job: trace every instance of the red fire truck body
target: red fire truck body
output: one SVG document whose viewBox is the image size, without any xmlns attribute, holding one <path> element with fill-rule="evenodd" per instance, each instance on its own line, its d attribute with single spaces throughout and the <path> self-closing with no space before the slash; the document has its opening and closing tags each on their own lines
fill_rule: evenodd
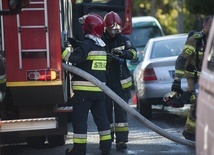
<svg viewBox="0 0 214 155">
<path fill-rule="evenodd" d="M 45 19 L 46 14 L 45 7 L 43 3 L 39 4 L 33 4 L 28 7 L 23 9 L 21 14 L 9 16 L 4 16 L 4 34 L 6 57 L 6 63 L 7 85 L 11 90 L 12 96 L 15 104 L 24 104 L 28 105 L 39 104 L 47 104 L 47 102 L 53 104 L 57 104 L 64 103 L 62 87 L 61 45 L 60 22 L 59 24 L 60 19 L 59 12 L 54 10 L 59 10 L 59 2 L 54 3 L 47 1 L 48 8 L 47 13 L 48 17 Z"/>
<path fill-rule="evenodd" d="M 55 106 L 64 105 L 69 97 L 69 77 L 62 68 L 61 51 L 65 44 L 67 37 L 74 37 L 81 40 L 82 32 L 81 26 L 78 22 L 79 17 L 90 12 L 98 13 L 103 16 L 106 13 L 112 10 L 118 13 L 124 22 L 124 33 L 131 33 L 131 0 L 110 0 L 106 3 L 90 2 L 77 3 L 73 0 L 31 0 L 28 7 L 22 8 L 20 13 L 16 14 L 1 16 L 2 53 L 5 57 L 6 73 L 6 84 L 7 88 L 5 100 L 0 105 L 0 117 L 2 121 L 0 129 L 1 135 L 1 141 L 7 140 L 9 136 L 13 136 L 26 137 L 28 144 L 37 145 L 41 144 L 48 139 L 49 143 L 59 145 L 64 144 L 67 133 L 67 113 L 57 110 Z M 8 8 L 8 1 L 1 0 L 3 10 Z"/>
<path fill-rule="evenodd" d="M 67 134 L 67 113 L 58 113 L 54 112 L 54 106 L 65 103 L 63 89 L 63 85 L 61 53 L 61 33 L 59 8 L 60 2 L 56 0 L 54 2 L 43 0 L 32 0 L 27 8 L 23 8 L 21 13 L 16 15 L 4 16 L 3 19 L 3 27 L 4 43 L 6 62 L 6 86 L 7 84 L 6 102 L 3 107 L 4 111 L 1 116 L 2 120 L 25 119 L 35 122 L 34 118 L 38 118 L 38 125 L 36 127 L 30 126 L 25 123 L 20 126 L 15 125 L 13 130 L 9 129 L 5 129 L 5 132 L 2 132 L 2 142 L 4 139 L 3 135 L 15 133 L 16 136 L 27 136 L 29 142 L 36 138 L 33 136 L 40 136 L 39 139 L 45 140 L 47 136 L 55 137 L 55 140 L 61 137 L 63 144 L 64 135 Z M 3 8 L 7 8 L 7 1 L 2 0 L 2 4 Z M 49 122 L 49 118 L 57 118 L 55 122 Z M 55 128 L 50 127 L 52 123 L 56 124 Z M 47 123 L 46 126 L 43 127 L 42 123 Z M 23 131 L 19 131 L 19 128 L 23 128 Z M 41 117 L 43 121 L 39 121 Z M 2 131 L 4 129 L 2 124 Z"/>
</svg>

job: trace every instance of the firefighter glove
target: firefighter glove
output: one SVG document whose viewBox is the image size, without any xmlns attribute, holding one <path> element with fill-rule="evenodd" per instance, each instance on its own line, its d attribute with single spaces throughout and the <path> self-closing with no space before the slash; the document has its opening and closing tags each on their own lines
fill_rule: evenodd
<svg viewBox="0 0 214 155">
<path fill-rule="evenodd" d="M 66 49 L 62 52 L 62 56 L 61 54 L 63 60 L 68 61 L 71 53 L 68 49 Z"/>
<path fill-rule="evenodd" d="M 68 41 L 74 49 L 78 47 L 79 45 L 79 41 L 74 38 L 68 38 Z"/>
<path fill-rule="evenodd" d="M 112 55 L 109 53 L 107 53 L 107 62 L 112 62 L 113 60 Z"/>
<path fill-rule="evenodd" d="M 171 91 L 176 91 L 174 92 L 182 93 L 183 92 L 181 88 L 181 82 L 182 81 L 178 80 L 175 79 L 172 84 L 171 89 Z"/>
<path fill-rule="evenodd" d="M 111 52 L 113 54 L 120 57 L 123 57 L 124 55 L 123 51 L 118 49 L 112 49 Z"/>
</svg>

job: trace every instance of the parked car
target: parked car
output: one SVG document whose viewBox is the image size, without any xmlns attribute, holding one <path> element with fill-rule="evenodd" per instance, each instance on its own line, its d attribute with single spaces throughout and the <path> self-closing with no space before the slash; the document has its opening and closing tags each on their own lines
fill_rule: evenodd
<svg viewBox="0 0 214 155">
<path fill-rule="evenodd" d="M 196 154 L 199 155 L 213 155 L 214 153 L 214 125 L 213 121 L 214 107 L 214 20 L 213 20 L 206 46 L 206 50 L 205 50 L 202 69 L 199 80 L 199 89 L 197 101 L 197 108 L 196 139 Z"/>
<path fill-rule="evenodd" d="M 132 74 L 133 72 L 138 64 L 138 63 L 142 61 L 142 56 L 145 46 L 150 38 L 159 37 L 159 36 L 163 36 L 164 34 L 163 30 L 160 24 L 157 19 L 151 16 L 143 16 L 141 17 L 133 17 L 132 20 L 132 34 L 128 36 L 132 42 L 134 46 L 137 50 L 137 59 L 133 60 L 128 60 L 127 63 L 129 70 L 130 70 Z"/>
<path fill-rule="evenodd" d="M 183 49 L 185 42 L 187 38 L 187 34 L 175 34 L 177 35 L 172 35 L 159 37 L 150 39 L 147 44 L 145 48 L 143 57 L 143 61 L 137 65 L 135 72 L 134 70 L 133 78 L 137 101 L 137 106 L 140 112 L 144 117 L 148 118 L 152 118 L 152 105 L 158 105 L 163 104 L 163 96 L 171 91 L 171 87 L 174 77 L 175 63 L 176 59 Z M 182 88 L 184 90 L 186 90 L 187 86 L 186 80 L 183 78 L 181 82 Z"/>
</svg>

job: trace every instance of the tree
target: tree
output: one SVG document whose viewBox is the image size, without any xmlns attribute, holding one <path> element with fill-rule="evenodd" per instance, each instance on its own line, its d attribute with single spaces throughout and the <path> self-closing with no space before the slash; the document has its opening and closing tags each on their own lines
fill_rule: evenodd
<svg viewBox="0 0 214 155">
<path fill-rule="evenodd" d="M 205 15 L 212 14 L 214 13 L 214 0 L 161 0 L 133 0 L 133 16 L 153 16 L 158 19 L 158 20 L 162 26 L 166 35 L 169 34 L 183 33 L 187 33 L 191 30 L 201 30 L 202 20 L 203 19 Z"/>
<path fill-rule="evenodd" d="M 133 3 L 133 15 L 136 16 L 152 16 L 158 19 L 158 20 L 163 28 L 165 34 L 174 34 L 178 32 L 177 28 L 178 28 L 177 22 L 178 12 L 177 1 L 173 0 L 134 0 Z"/>
<path fill-rule="evenodd" d="M 200 0 L 185 0 L 186 5 L 187 9 L 191 12 L 189 13 L 197 14 L 210 15 L 214 14 L 214 1 L 212 0 L 202 0 L 204 1 Z"/>
</svg>

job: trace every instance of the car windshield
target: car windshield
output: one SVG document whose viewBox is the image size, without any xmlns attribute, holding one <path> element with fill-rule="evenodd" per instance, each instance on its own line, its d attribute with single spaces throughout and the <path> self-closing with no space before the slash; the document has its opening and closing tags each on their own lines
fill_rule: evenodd
<svg viewBox="0 0 214 155">
<path fill-rule="evenodd" d="M 149 27 L 133 27 L 132 32 L 132 34 L 128 36 L 136 49 L 138 47 L 145 47 L 146 44 L 150 38 L 159 37 L 157 36 L 162 36 L 162 35 L 159 28 L 155 26 Z"/>
<path fill-rule="evenodd" d="M 183 50 L 186 39 L 185 37 L 179 37 L 181 38 L 167 39 L 169 40 L 158 41 L 154 42 L 151 52 L 151 59 L 156 58 L 161 58 L 165 57 L 178 56 L 182 51 Z"/>
</svg>

